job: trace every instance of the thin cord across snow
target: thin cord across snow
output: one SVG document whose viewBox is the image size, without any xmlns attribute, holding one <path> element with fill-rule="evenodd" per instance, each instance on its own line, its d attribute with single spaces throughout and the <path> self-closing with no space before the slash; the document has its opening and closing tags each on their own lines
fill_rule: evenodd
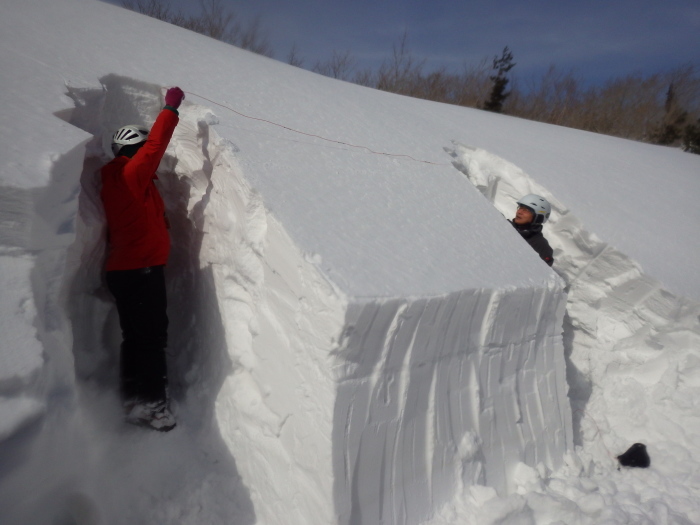
<svg viewBox="0 0 700 525">
<path fill-rule="evenodd" d="M 442 163 L 418 159 L 406 154 L 400 154 L 381 152 L 376 151 L 366 146 L 352 144 L 301 131 L 266 119 L 249 116 L 242 113 L 230 107 L 193 92 L 185 91 L 186 94 L 193 95 L 230 111 L 245 118 L 270 124 L 287 130 L 296 133 L 310 137 L 317 138 L 321 140 L 354 148 L 363 149 L 373 154 L 385 156 L 406 158 L 415 162 L 441 166 L 448 166 L 448 163 Z"/>
</svg>

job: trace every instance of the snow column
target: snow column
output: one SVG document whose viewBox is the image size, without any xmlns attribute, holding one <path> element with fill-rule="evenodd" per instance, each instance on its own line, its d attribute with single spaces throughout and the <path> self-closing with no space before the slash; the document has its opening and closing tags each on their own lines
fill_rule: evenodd
<svg viewBox="0 0 700 525">
<path fill-rule="evenodd" d="M 541 288 L 465 291 L 444 296 L 414 300 L 393 300 L 351 305 L 348 311 L 346 337 L 340 357 L 344 360 L 336 400 L 333 438 L 336 506 L 342 524 L 416 523 L 429 516 L 463 485 L 482 484 L 493 486 L 502 493 L 512 490 L 510 473 L 520 461 L 532 466 L 542 463 L 552 469 L 560 465 L 563 454 L 572 444 L 571 417 L 568 402 L 561 328 L 566 297 L 559 283 L 553 282 Z"/>
</svg>

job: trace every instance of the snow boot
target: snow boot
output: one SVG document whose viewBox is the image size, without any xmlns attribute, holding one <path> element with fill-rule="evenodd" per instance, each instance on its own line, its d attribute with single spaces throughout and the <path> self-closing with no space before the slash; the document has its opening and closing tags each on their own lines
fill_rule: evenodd
<svg viewBox="0 0 700 525">
<path fill-rule="evenodd" d="M 135 425 L 151 428 L 158 431 L 165 432 L 172 430 L 176 425 L 175 419 L 168 407 L 167 400 L 149 402 L 139 401 L 134 401 L 125 403 L 125 409 L 126 421 Z"/>
</svg>

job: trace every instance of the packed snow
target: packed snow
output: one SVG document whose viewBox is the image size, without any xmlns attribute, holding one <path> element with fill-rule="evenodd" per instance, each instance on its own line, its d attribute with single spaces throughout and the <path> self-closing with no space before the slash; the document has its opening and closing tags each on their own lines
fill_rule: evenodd
<svg viewBox="0 0 700 525">
<path fill-rule="evenodd" d="M 700 282 L 696 270 L 700 157 L 678 151 L 388 94 L 318 76 L 96 0 L 7 0 L 0 23 L 0 97 L 0 259 L 3 294 L 0 303 L 0 522 L 11 524 L 201 523 L 484 524 L 700 523 Z M 108 161 L 111 131 L 129 122 L 150 125 L 161 108 L 164 89 L 175 84 L 187 91 L 176 132 L 159 170 L 159 185 L 170 217 L 173 249 L 168 265 L 170 382 L 179 427 L 165 435 L 127 426 L 120 416 L 116 371 L 120 336 L 114 303 L 103 283 L 106 228 L 99 196 L 99 168 Z M 505 220 L 513 215 L 517 198 L 528 192 L 546 196 L 555 210 L 544 232 L 556 252 L 553 270 L 546 266 Z M 635 442 L 646 443 L 651 457 L 650 469 L 621 468 L 615 458 Z"/>
</svg>

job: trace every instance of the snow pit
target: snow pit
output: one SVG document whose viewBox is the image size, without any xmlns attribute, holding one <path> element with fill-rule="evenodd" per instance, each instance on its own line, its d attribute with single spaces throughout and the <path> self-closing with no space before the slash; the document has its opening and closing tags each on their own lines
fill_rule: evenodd
<svg viewBox="0 0 700 525">
<path fill-rule="evenodd" d="M 99 196 L 99 167 L 106 162 L 110 130 L 127 122 L 150 125 L 162 104 L 160 87 L 117 75 L 102 77 L 102 88 L 68 88 L 76 107 L 56 114 L 95 138 L 84 144 L 84 161 L 72 154 L 61 173 L 82 173 L 80 181 L 57 179 L 58 188 L 71 188 L 74 222 L 46 218 L 45 225 L 70 224 L 53 232 L 34 229 L 37 248 L 46 246 L 64 273 L 44 301 L 65 305 L 70 318 L 57 317 L 55 350 L 64 366 L 74 365 L 74 373 L 61 373 L 61 386 L 67 393 L 62 409 L 74 415 L 35 437 L 35 446 L 62 433 L 88 432 L 83 440 L 58 440 L 68 461 L 54 470 L 55 483 L 51 505 L 41 510 L 17 507 L 13 520 L 58 515 L 114 516 L 114 509 L 131 502 L 122 522 L 144 518 L 166 522 L 176 515 L 196 523 L 203 515 L 234 516 L 247 523 L 420 523 L 464 486 L 488 484 L 504 495 L 516 489 L 514 474 L 519 464 L 556 469 L 572 443 L 571 418 L 567 403 L 561 327 L 565 294 L 555 276 L 533 287 L 459 290 L 432 297 L 351 297 L 323 271 L 323 253 L 302 253 L 277 219 L 267 212 L 260 195 L 252 190 L 236 160 L 236 145 L 217 136 L 213 111 L 188 101 L 181 107 L 181 120 L 159 171 L 159 183 L 172 224 L 173 252 L 168 266 L 171 328 L 169 358 L 171 393 L 181 428 L 166 437 L 143 436 L 119 430 L 116 378 L 119 332 L 115 309 L 100 277 L 106 234 Z M 104 492 L 94 478 L 104 469 L 119 475 L 137 473 L 130 483 Z M 162 445 L 169 451 L 191 450 L 169 466 L 158 465 Z M 40 415 L 42 395 L 16 413 L 29 421 Z M 185 463 L 190 474 L 161 483 L 162 476 Z M 70 214 L 70 206 L 51 207 L 53 193 L 44 193 L 51 214 Z M 207 510 L 197 514 L 190 507 L 193 490 Z M 45 366 L 41 374 L 50 378 L 56 371 Z M 168 503 L 148 506 L 151 498 Z M 43 460 L 50 461 L 50 450 L 44 450 Z"/>
</svg>

